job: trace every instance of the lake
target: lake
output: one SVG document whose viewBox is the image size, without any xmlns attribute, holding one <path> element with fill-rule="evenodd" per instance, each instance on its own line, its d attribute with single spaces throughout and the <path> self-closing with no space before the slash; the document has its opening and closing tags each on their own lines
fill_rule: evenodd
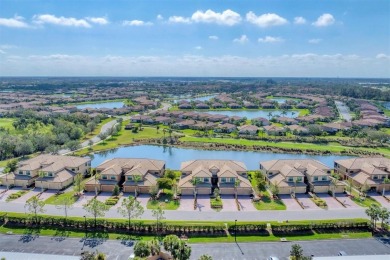
<svg viewBox="0 0 390 260">
<path fill-rule="evenodd" d="M 121 108 L 124 106 L 124 102 L 120 101 L 116 101 L 118 102 L 103 102 L 105 103 L 100 102 L 84 104 L 80 105 L 76 105 L 76 106 L 78 109 L 91 108 L 97 109 L 106 108 L 112 109 L 117 108 Z"/>
<path fill-rule="evenodd" d="M 284 98 L 273 98 L 270 100 L 275 101 L 280 104 L 284 104 L 286 101 L 286 99 Z"/>
<path fill-rule="evenodd" d="M 383 105 L 386 109 L 390 110 L 390 102 L 384 102 Z"/>
<path fill-rule="evenodd" d="M 319 160 L 326 165 L 333 168 L 334 160 L 351 158 L 347 156 L 337 156 L 331 155 L 327 156 L 323 155 L 309 155 L 297 154 L 275 153 L 262 152 L 244 151 L 219 151 L 201 150 L 186 148 L 167 147 L 152 145 L 141 145 L 137 146 L 133 146 L 123 147 L 100 153 L 94 154 L 94 158 L 92 161 L 92 168 L 97 166 L 106 160 L 113 158 L 146 158 L 164 160 L 167 168 L 176 169 L 180 169 L 180 164 L 185 161 L 200 159 L 227 159 L 240 161 L 244 162 L 249 170 L 255 170 L 259 168 L 259 162 L 264 161 L 278 159 L 302 159 L 306 158 Z"/>
<path fill-rule="evenodd" d="M 245 117 L 248 119 L 252 119 L 257 117 L 261 117 L 269 119 L 268 115 L 270 112 L 274 116 L 282 116 L 282 111 L 278 110 L 236 110 L 238 111 L 232 110 L 221 110 L 219 111 L 202 111 L 211 114 L 220 114 L 230 116 L 236 116 Z M 299 111 L 289 110 L 286 115 L 283 116 L 291 118 L 295 118 L 299 115 Z"/>
</svg>

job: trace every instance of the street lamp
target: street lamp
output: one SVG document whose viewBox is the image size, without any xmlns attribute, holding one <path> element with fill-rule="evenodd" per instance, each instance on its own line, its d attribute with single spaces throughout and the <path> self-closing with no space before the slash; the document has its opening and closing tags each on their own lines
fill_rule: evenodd
<svg viewBox="0 0 390 260">
<path fill-rule="evenodd" d="M 85 214 L 83 217 L 84 217 L 85 221 L 84 220 L 85 234 L 85 238 L 87 238 L 87 222 Z"/>
<path fill-rule="evenodd" d="M 237 236 L 236 237 L 237 233 L 237 220 L 235 220 L 235 242 L 237 242 L 236 238 Z"/>
</svg>

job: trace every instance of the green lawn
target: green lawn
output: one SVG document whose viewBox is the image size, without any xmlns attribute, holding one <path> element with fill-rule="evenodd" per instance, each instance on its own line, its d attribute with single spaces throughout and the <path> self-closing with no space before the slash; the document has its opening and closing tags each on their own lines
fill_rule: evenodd
<svg viewBox="0 0 390 260">
<path fill-rule="evenodd" d="M 159 206 L 164 210 L 176 210 L 179 208 L 180 204 L 181 203 L 177 200 L 173 200 L 172 198 L 172 194 L 162 194 L 158 200 L 154 200 L 150 199 L 147 204 L 147 209 L 155 209 Z"/>
<path fill-rule="evenodd" d="M 390 149 L 386 148 L 363 148 L 347 147 L 335 142 L 331 142 L 327 144 L 300 143 L 296 142 L 275 142 L 256 140 L 239 139 L 225 138 L 222 139 L 218 138 L 196 137 L 185 136 L 185 137 L 180 138 L 181 141 L 186 142 L 216 143 L 236 145 L 240 145 L 251 146 L 255 145 L 272 147 L 279 148 L 285 148 L 305 150 L 324 151 L 335 153 L 340 153 L 344 151 L 351 150 L 362 151 L 377 152 L 381 153 L 386 156 L 390 156 Z"/>
<path fill-rule="evenodd" d="M 12 124 L 15 120 L 16 119 L 10 118 L 0 118 L 0 127 L 2 127 L 6 129 L 8 129 L 12 132 L 16 130 L 15 129 Z"/>
<path fill-rule="evenodd" d="M 282 201 L 277 199 L 273 200 L 271 199 L 269 195 L 264 193 L 262 197 L 261 196 L 261 201 L 257 202 L 253 202 L 253 204 L 257 210 L 286 210 L 286 207 Z"/>
<path fill-rule="evenodd" d="M 103 125 L 111 121 L 115 120 L 115 118 L 110 117 L 105 119 L 100 122 L 92 133 L 89 133 L 84 136 L 83 140 L 87 140 L 99 134 Z"/>
<path fill-rule="evenodd" d="M 77 201 L 78 197 L 73 195 L 76 193 L 74 191 L 70 191 L 65 193 L 58 195 L 54 195 L 45 200 L 45 204 L 49 204 L 53 205 L 57 204 L 57 201 L 59 201 L 66 197 L 68 197 L 72 199 L 71 205 Z"/>
</svg>

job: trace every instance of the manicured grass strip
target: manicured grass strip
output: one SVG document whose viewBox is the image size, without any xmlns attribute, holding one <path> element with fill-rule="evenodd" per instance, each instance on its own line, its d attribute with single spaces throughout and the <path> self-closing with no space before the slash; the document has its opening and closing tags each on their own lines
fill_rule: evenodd
<svg viewBox="0 0 390 260">
<path fill-rule="evenodd" d="M 78 199 L 78 197 L 74 195 L 76 193 L 73 191 L 68 191 L 70 192 L 63 193 L 59 195 L 54 195 L 45 200 L 45 204 L 47 204 L 56 205 L 59 200 L 60 202 L 63 198 L 68 197 L 72 199 L 72 200 L 71 204 L 75 203 Z"/>
<path fill-rule="evenodd" d="M 25 194 L 29 192 L 29 190 L 21 190 L 15 193 L 10 194 L 6 200 L 8 202 L 10 202 L 11 201 L 19 198 Z"/>
<path fill-rule="evenodd" d="M 343 146 L 337 143 L 319 144 L 308 143 L 288 142 L 273 142 L 257 140 L 238 139 L 226 138 L 221 139 L 217 138 L 195 137 L 186 136 L 179 139 L 184 142 L 210 143 L 214 143 L 236 145 L 242 145 L 251 147 L 255 145 L 272 147 L 279 148 L 299 149 L 303 151 L 306 150 L 321 151 L 335 153 L 340 153 L 345 152 L 349 150 L 354 150 L 362 152 L 369 151 L 367 152 L 381 153 L 387 156 L 390 156 L 390 149 L 386 148 L 359 148 Z"/>
<path fill-rule="evenodd" d="M 272 200 L 268 194 L 263 193 L 263 194 L 260 201 L 256 202 L 253 202 L 254 207 L 258 210 L 286 210 L 286 207 L 282 201 L 277 199 Z"/>
<path fill-rule="evenodd" d="M 163 194 L 165 195 L 161 195 L 159 199 L 155 200 L 149 200 L 147 204 L 147 209 L 155 209 L 159 206 L 164 210 L 176 210 L 179 208 L 180 204 L 181 203 L 177 200 L 173 200 L 171 194 Z"/>
</svg>

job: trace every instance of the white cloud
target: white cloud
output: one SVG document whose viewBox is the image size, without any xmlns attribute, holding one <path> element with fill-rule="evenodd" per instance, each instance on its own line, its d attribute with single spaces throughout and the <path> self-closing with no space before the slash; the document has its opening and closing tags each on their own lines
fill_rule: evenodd
<svg viewBox="0 0 390 260">
<path fill-rule="evenodd" d="M 0 26 L 10 27 L 17 28 L 28 28 L 29 26 L 25 21 L 24 23 L 24 18 L 20 16 L 15 15 L 13 18 L 0 18 Z"/>
<path fill-rule="evenodd" d="M 376 56 L 377 59 L 381 59 L 390 60 L 390 55 L 387 55 L 383 53 L 381 53 L 377 55 Z"/>
<path fill-rule="evenodd" d="M 295 17 L 294 20 L 294 24 L 300 25 L 305 24 L 306 24 L 306 19 L 303 17 Z"/>
<path fill-rule="evenodd" d="M 0 54 L 6 54 L 6 52 L 1 49 L 0 50 Z"/>
<path fill-rule="evenodd" d="M 255 16 L 257 15 L 251 11 L 246 14 L 246 19 L 247 21 L 260 27 L 265 27 L 278 26 L 283 25 L 288 23 L 288 21 L 284 18 L 276 14 L 272 13 L 263 14 L 259 16 Z"/>
<path fill-rule="evenodd" d="M 188 18 L 187 18 L 180 16 L 172 16 L 170 17 L 169 17 L 168 21 L 171 23 L 180 23 L 187 24 L 191 23 L 191 20 Z"/>
<path fill-rule="evenodd" d="M 237 13 L 229 9 L 226 10 L 221 13 L 215 12 L 209 9 L 205 12 L 199 10 L 194 13 L 191 18 L 192 21 L 199 23 L 199 22 L 208 23 L 216 23 L 216 24 L 232 26 L 240 22 L 241 18 L 240 14 Z"/>
<path fill-rule="evenodd" d="M 195 49 L 198 50 L 202 50 L 203 49 L 202 46 L 196 46 Z"/>
<path fill-rule="evenodd" d="M 62 17 L 57 17 L 54 15 L 48 14 L 44 14 L 42 15 L 34 15 L 33 19 L 35 24 L 51 24 L 63 26 L 67 26 L 80 27 L 89 28 L 92 26 L 84 19 L 78 19 L 71 17 L 66 17 L 60 16 Z"/>
<path fill-rule="evenodd" d="M 208 37 L 210 40 L 217 40 L 220 38 L 218 36 L 212 35 Z"/>
<path fill-rule="evenodd" d="M 107 18 L 103 17 L 87 17 L 86 19 L 92 23 L 93 23 L 101 25 L 107 25 L 109 22 Z"/>
<path fill-rule="evenodd" d="M 150 26 L 154 24 L 150 22 L 145 22 L 141 20 L 132 20 L 130 21 L 126 20 L 122 22 L 122 25 L 125 26 Z"/>
<path fill-rule="evenodd" d="M 235 43 L 245 44 L 246 43 L 250 40 L 249 39 L 246 35 L 241 35 L 241 36 L 240 38 L 236 38 L 232 41 Z"/>
<path fill-rule="evenodd" d="M 160 14 L 158 14 L 156 18 L 158 20 L 162 20 L 165 18 Z"/>
<path fill-rule="evenodd" d="M 326 13 L 324 14 L 323 14 L 319 17 L 318 18 L 314 23 L 313 21 L 313 25 L 319 27 L 324 27 L 329 26 L 335 23 L 335 19 L 332 14 Z"/>
<path fill-rule="evenodd" d="M 317 44 L 323 41 L 321 40 L 323 39 L 315 38 L 314 39 L 310 39 L 309 38 L 308 43 L 313 44 Z"/>
<path fill-rule="evenodd" d="M 258 42 L 265 43 L 272 43 L 283 42 L 284 40 L 283 38 L 279 37 L 278 37 L 267 36 L 263 38 L 259 38 L 258 41 Z"/>
</svg>

